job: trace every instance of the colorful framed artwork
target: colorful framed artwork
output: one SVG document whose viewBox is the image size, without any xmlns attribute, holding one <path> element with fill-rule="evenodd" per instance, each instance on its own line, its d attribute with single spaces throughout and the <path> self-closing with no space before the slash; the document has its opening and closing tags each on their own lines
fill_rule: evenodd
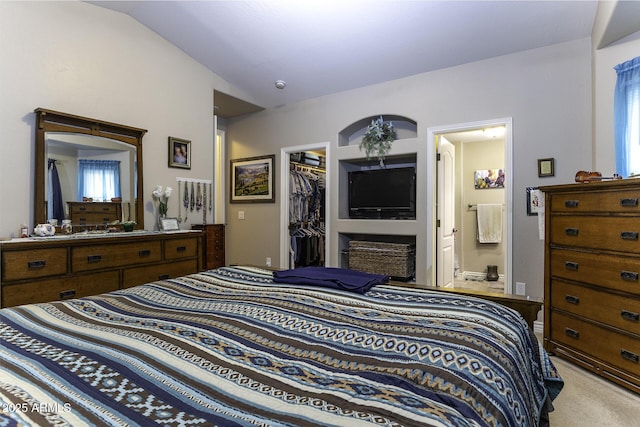
<svg viewBox="0 0 640 427">
<path fill-rule="evenodd" d="M 488 169 L 484 170 L 476 170 L 474 173 L 474 189 L 493 189 L 504 188 L 505 178 L 505 174 L 503 169 Z"/>
<path fill-rule="evenodd" d="M 263 156 L 230 160 L 230 203 L 275 203 L 275 155 Z"/>
<path fill-rule="evenodd" d="M 526 189 L 527 211 L 527 215 L 532 216 L 537 216 L 541 208 L 540 194 L 541 193 L 537 191 L 539 187 L 527 187 Z"/>
</svg>

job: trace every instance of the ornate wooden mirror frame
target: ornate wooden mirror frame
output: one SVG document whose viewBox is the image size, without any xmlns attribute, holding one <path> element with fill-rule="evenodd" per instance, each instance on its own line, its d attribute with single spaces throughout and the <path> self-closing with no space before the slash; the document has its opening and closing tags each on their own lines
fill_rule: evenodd
<svg viewBox="0 0 640 427">
<path fill-rule="evenodd" d="M 144 229 L 143 165 L 142 146 L 142 139 L 147 130 L 122 125 L 94 119 L 82 117 L 40 108 L 34 111 L 36 116 L 35 137 L 35 171 L 34 194 L 34 224 L 46 223 L 45 174 L 47 162 L 46 139 L 46 132 L 65 133 L 80 135 L 96 136 L 122 142 L 136 147 L 137 177 L 135 208 L 136 228 Z"/>
</svg>

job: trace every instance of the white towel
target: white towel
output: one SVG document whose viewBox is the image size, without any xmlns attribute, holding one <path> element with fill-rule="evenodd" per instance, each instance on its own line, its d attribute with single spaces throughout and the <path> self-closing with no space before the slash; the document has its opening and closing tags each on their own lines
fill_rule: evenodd
<svg viewBox="0 0 640 427">
<path fill-rule="evenodd" d="M 502 238 L 502 204 L 478 204 L 477 207 L 478 235 L 478 241 L 481 243 L 500 243 Z"/>
</svg>

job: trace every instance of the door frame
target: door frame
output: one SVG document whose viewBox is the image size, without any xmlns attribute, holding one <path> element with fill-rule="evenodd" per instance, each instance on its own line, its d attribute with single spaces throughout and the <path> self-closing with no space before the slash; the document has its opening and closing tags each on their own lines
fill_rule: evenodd
<svg viewBox="0 0 640 427">
<path fill-rule="evenodd" d="M 330 168 L 330 142 L 302 145 L 287 147 L 282 147 L 280 151 L 280 253 L 279 269 L 290 269 L 288 264 L 290 241 L 288 232 L 289 222 L 289 175 L 290 154 L 303 151 L 321 150 L 325 151 L 326 162 L 325 177 L 326 189 L 330 188 L 330 181 L 331 177 Z M 325 197 L 325 264 L 329 259 L 330 241 L 331 239 L 329 215 L 330 211 L 330 197 Z"/>
<path fill-rule="evenodd" d="M 432 207 L 428 212 L 428 224 L 432 225 L 428 230 L 428 238 L 431 243 L 427 249 L 427 261 L 431 266 L 431 283 L 436 283 L 436 270 L 437 266 L 436 253 L 436 229 L 437 165 L 436 161 L 437 157 L 436 135 L 454 132 L 460 132 L 505 125 L 504 150 L 505 192 L 506 244 L 505 264 L 504 275 L 505 279 L 504 294 L 513 294 L 512 268 L 513 230 L 513 157 L 513 140 L 512 117 L 502 118 L 432 127 L 427 129 L 427 162 L 431 166 L 428 179 L 432 184 L 427 186 L 427 205 Z"/>
</svg>

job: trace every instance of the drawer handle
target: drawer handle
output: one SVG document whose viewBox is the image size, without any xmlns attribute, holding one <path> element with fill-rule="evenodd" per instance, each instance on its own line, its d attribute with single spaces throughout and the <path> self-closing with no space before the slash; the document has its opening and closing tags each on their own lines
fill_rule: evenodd
<svg viewBox="0 0 640 427">
<path fill-rule="evenodd" d="M 178 246 L 176 249 L 177 252 L 183 252 L 187 250 L 186 246 Z"/>
<path fill-rule="evenodd" d="M 45 267 L 46 263 L 46 261 L 44 260 L 39 260 L 35 261 L 29 261 L 28 264 L 28 268 L 31 269 L 40 269 Z"/>
<path fill-rule="evenodd" d="M 637 232 L 626 231 L 622 231 L 620 234 L 621 239 L 626 240 L 638 240 L 639 233 Z"/>
<path fill-rule="evenodd" d="M 579 232 L 579 229 L 577 228 L 566 228 L 565 231 L 566 235 L 571 236 L 577 236 Z"/>
<path fill-rule="evenodd" d="M 621 348 L 620 352 L 621 356 L 625 359 L 631 361 L 638 364 L 639 358 L 638 354 L 632 352 Z"/>
<path fill-rule="evenodd" d="M 638 281 L 639 277 L 639 273 L 637 272 L 626 271 L 622 270 L 620 274 L 621 278 L 626 281 Z"/>
<path fill-rule="evenodd" d="M 579 264 L 576 262 L 566 261 L 565 264 L 565 268 L 569 270 L 577 271 L 579 267 Z"/>
<path fill-rule="evenodd" d="M 580 200 L 566 200 L 565 203 L 565 207 L 568 208 L 574 208 L 578 207 L 579 201 Z"/>
<path fill-rule="evenodd" d="M 620 200 L 620 205 L 623 207 L 637 207 L 638 205 L 638 198 L 624 198 Z"/>
<path fill-rule="evenodd" d="M 138 253 L 139 256 L 142 257 L 149 256 L 151 253 L 151 251 L 147 249 L 145 250 L 140 250 Z"/>
<path fill-rule="evenodd" d="M 92 256 L 87 256 L 87 262 L 89 263 L 93 263 L 100 262 L 102 258 L 101 255 L 90 255 Z"/>
<path fill-rule="evenodd" d="M 170 278 L 170 275 L 168 274 L 163 274 L 158 277 L 158 280 L 165 280 Z"/>
<path fill-rule="evenodd" d="M 621 317 L 625 320 L 637 322 L 640 320 L 640 314 L 626 310 L 622 309 L 624 310 L 621 310 Z"/>
<path fill-rule="evenodd" d="M 73 289 L 69 290 L 63 291 L 59 293 L 60 299 L 66 299 L 75 297 L 76 293 L 76 289 Z"/>
<path fill-rule="evenodd" d="M 567 303 L 578 305 L 580 301 L 580 298 L 576 296 L 568 295 L 566 295 L 565 298 L 566 302 L 569 302 Z"/>
<path fill-rule="evenodd" d="M 86 211 L 86 207 L 79 207 L 79 211 Z"/>
<path fill-rule="evenodd" d="M 574 330 L 570 328 L 565 328 L 565 334 L 570 337 L 572 338 L 579 339 L 579 331 Z"/>
<path fill-rule="evenodd" d="M 108 211 L 106 212 L 110 211 L 110 207 L 103 207 L 103 211 Z"/>
</svg>

